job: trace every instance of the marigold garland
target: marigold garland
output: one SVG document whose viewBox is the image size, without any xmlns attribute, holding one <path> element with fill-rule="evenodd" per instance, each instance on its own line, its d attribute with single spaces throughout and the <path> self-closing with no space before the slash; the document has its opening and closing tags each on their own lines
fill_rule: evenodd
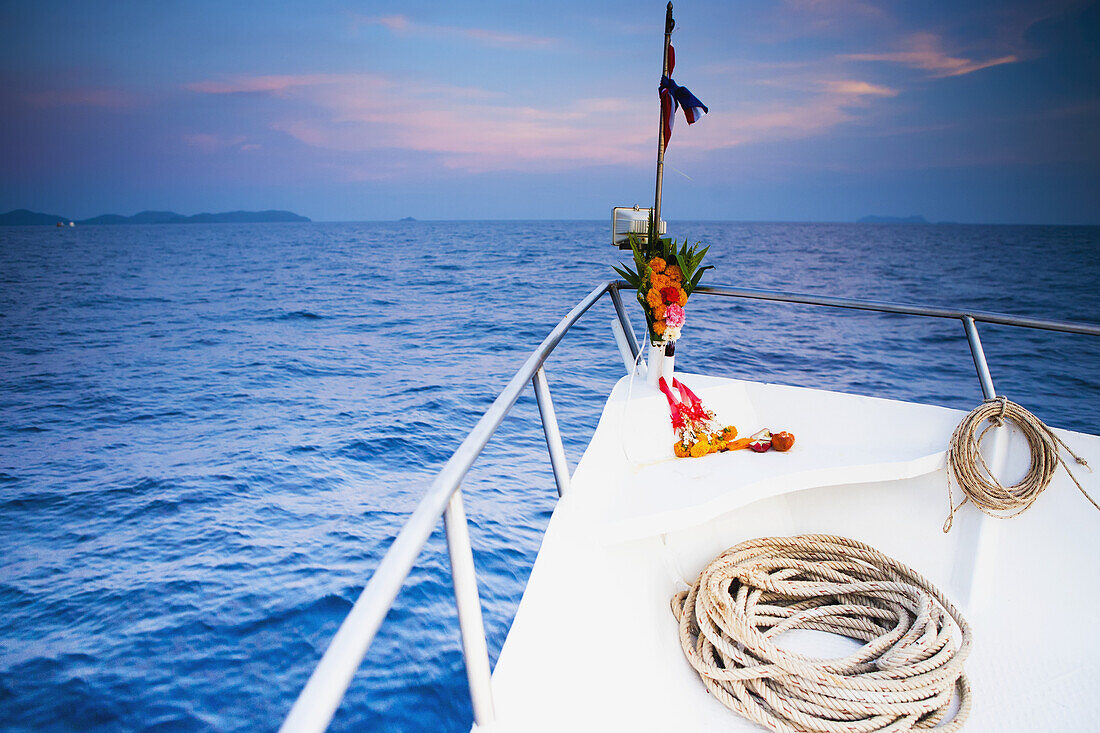
<svg viewBox="0 0 1100 733">
<path fill-rule="evenodd" d="M 674 377 L 671 389 L 663 376 L 659 381 L 659 386 L 668 401 L 673 429 L 678 437 L 672 448 L 675 456 L 699 458 L 714 453 L 748 448 L 756 452 L 765 452 L 773 449 L 780 452 L 790 450 L 794 443 L 794 436 L 788 432 L 772 433 L 766 429 L 760 431 L 747 438 L 737 439 L 738 431 L 734 425 L 718 426 L 713 412 L 704 407 L 701 400 L 692 390 Z"/>
</svg>

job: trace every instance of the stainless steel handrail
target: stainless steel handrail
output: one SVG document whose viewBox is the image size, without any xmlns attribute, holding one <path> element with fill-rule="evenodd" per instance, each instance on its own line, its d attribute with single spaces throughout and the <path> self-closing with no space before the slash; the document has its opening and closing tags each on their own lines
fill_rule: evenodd
<svg viewBox="0 0 1100 733">
<path fill-rule="evenodd" d="M 961 310 L 907 305 L 885 302 L 756 289 L 701 286 L 693 292 L 721 296 L 774 301 L 921 316 L 954 319 L 972 318 L 974 321 L 1080 334 L 1100 335 L 1100 324 L 1026 317 L 975 310 Z M 619 281 L 618 286 L 624 289 L 629 288 L 626 282 Z"/>
<path fill-rule="evenodd" d="M 535 391 L 559 495 L 568 491 L 569 472 L 542 364 L 577 320 L 606 293 L 610 293 L 616 313 L 635 358 L 640 350 L 619 291 L 631 288 L 623 281 L 606 281 L 595 288 L 568 313 L 530 355 L 440 471 L 397 536 L 349 612 L 290 711 L 280 731 L 323 731 L 328 725 L 388 611 L 440 517 L 444 518 L 469 685 L 477 725 L 486 725 L 494 719 L 487 649 L 466 520 L 459 484 L 530 381 Z M 956 310 L 766 290 L 720 287 L 699 287 L 695 293 L 921 316 L 955 319 L 962 322 L 985 398 L 992 398 L 995 393 L 975 321 L 1080 334 L 1100 335 L 1100 325 L 967 310 Z"/>
<path fill-rule="evenodd" d="M 530 381 L 571 326 L 615 283 L 609 280 L 595 288 L 566 315 L 527 359 L 440 471 L 388 550 L 335 635 L 281 727 L 282 731 L 321 731 L 327 727 L 374 637 L 417 558 L 462 480 Z M 483 699 L 491 699 L 487 678 L 471 690 L 476 709 L 491 710 L 491 705 L 480 705 Z M 465 551 L 469 551 L 468 535 L 456 544 L 465 543 Z M 490 722 L 478 716 L 479 725 Z M 480 662 L 467 659 L 467 665 Z"/>
</svg>

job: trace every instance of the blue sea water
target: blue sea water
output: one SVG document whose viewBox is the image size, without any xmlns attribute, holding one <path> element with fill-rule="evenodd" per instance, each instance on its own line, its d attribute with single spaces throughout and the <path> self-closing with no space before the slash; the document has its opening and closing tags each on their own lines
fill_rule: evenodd
<svg viewBox="0 0 1100 733">
<path fill-rule="evenodd" d="M 259 730 L 277 727 L 347 610 L 433 475 L 539 339 L 619 261 L 603 222 L 407 222 L 378 224 L 222 225 L 0 229 L 0 727 L 9 730 Z M 712 245 L 710 282 L 1100 322 L 1100 228 L 679 222 L 671 230 Z M 677 356 L 680 369 L 970 408 L 982 399 L 961 325 L 955 322 L 697 296 Z M 333 723 L 333 729 L 468 731 L 471 718 L 442 532 L 437 532 L 423 553 Z M 500 651 L 556 497 L 531 394 L 518 404 L 464 484 L 491 652 Z M 1100 339 L 984 325 L 981 330 L 996 387 L 1055 426 L 1100 434 Z M 608 327 L 614 311 L 605 300 L 588 313 L 546 365 L 572 466 L 594 429 L 604 397 L 623 369 Z"/>
</svg>

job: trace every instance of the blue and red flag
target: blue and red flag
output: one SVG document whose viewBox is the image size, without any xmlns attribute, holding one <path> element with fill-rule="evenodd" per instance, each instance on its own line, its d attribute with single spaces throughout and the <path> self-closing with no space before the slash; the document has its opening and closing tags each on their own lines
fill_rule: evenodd
<svg viewBox="0 0 1100 733">
<path fill-rule="evenodd" d="M 693 124 L 710 110 L 686 88 L 676 84 L 671 77 L 674 69 L 675 59 L 674 49 L 670 44 L 668 50 L 668 75 L 662 78 L 659 90 L 664 134 L 664 141 L 666 146 L 671 137 L 676 112 L 679 107 L 683 107 L 686 120 L 689 124 Z"/>
</svg>

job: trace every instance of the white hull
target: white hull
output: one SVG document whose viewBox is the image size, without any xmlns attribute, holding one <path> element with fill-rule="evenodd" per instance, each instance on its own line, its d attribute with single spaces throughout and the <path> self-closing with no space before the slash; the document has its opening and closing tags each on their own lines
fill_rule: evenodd
<svg viewBox="0 0 1100 733">
<path fill-rule="evenodd" d="M 665 399 L 636 378 L 626 409 L 627 377 L 610 397 L 596 432 L 552 518 L 519 609 L 492 676 L 496 722 L 490 730 L 713 731 L 761 730 L 726 709 L 708 694 L 682 654 L 668 600 L 723 549 L 756 536 L 816 533 L 844 535 L 870 544 L 923 573 L 961 607 L 974 631 L 974 650 L 966 665 L 975 701 L 966 731 L 1092 731 L 1100 717 L 1100 589 L 1098 516 L 1061 470 L 1031 510 L 1017 519 L 993 521 L 968 504 L 956 516 L 953 531 L 942 533 L 948 503 L 943 452 L 963 411 L 807 389 L 680 375 L 725 422 L 733 422 L 744 436 L 762 427 L 794 432 L 798 440 L 789 454 L 726 453 L 698 459 L 673 459 Z M 1026 444 L 1005 430 L 998 440 L 1008 478 L 1017 478 L 1027 457 Z M 850 648 L 806 631 L 795 643 L 807 651 L 835 657 Z M 1100 463 L 1100 437 L 1057 430 L 1084 457 Z M 1078 477 L 1095 495 L 1096 477 L 1082 468 Z"/>
</svg>

